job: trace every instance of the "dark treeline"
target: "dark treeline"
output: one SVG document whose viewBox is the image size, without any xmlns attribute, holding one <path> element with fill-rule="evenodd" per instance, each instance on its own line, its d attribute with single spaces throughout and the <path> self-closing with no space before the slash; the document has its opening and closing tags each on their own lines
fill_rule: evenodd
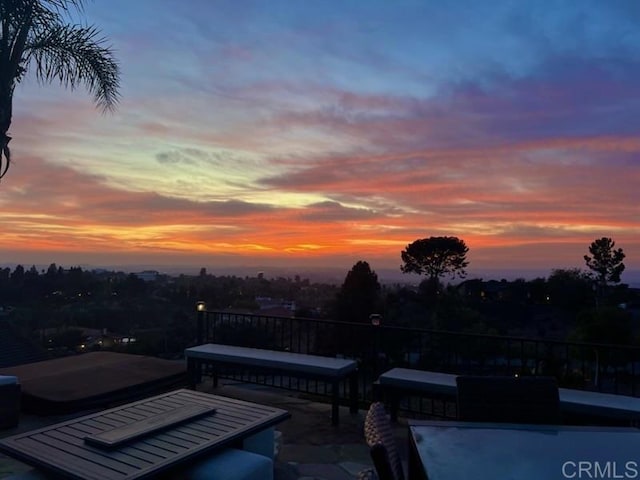
<svg viewBox="0 0 640 480">
<path fill-rule="evenodd" d="M 195 337 L 195 304 L 202 299 L 211 310 L 232 308 L 241 311 L 254 311 L 259 308 L 256 298 L 269 297 L 293 300 L 299 306 L 295 313 L 301 316 L 327 316 L 325 308 L 336 295 L 337 286 L 313 283 L 300 277 L 267 279 L 261 276 L 253 277 L 219 276 L 207 274 L 205 268 L 196 276 L 183 275 L 173 276 L 159 274 L 145 275 L 112 271 L 84 270 L 80 267 L 65 269 L 52 263 L 48 269 L 40 271 L 34 267 L 27 269 L 19 265 L 12 270 L 8 268 L 0 269 L 0 303 L 2 317 L 11 323 L 20 334 L 43 343 L 46 347 L 59 346 L 71 349 L 82 342 L 81 329 L 91 329 L 135 337 L 139 340 L 126 348 L 144 353 L 181 352 Z"/>
<path fill-rule="evenodd" d="M 195 303 L 204 300 L 209 310 L 260 311 L 260 298 L 280 299 L 295 304 L 295 316 L 368 322 L 371 314 L 380 314 L 383 324 L 456 331 L 627 344 L 637 344 L 638 293 L 623 284 L 612 286 L 603 296 L 601 291 L 595 291 L 590 276 L 580 270 L 554 270 L 548 278 L 508 281 L 470 279 L 451 285 L 434 284 L 428 277 L 418 285 L 398 284 L 381 286 L 375 273 L 366 262 L 358 262 L 346 275 L 343 285 L 316 283 L 299 277 L 283 278 L 216 276 L 202 269 L 199 275 L 170 276 L 158 274 L 144 276 L 120 272 L 85 270 L 79 267 L 64 269 L 53 264 L 46 271 L 21 267 L 0 269 L 0 302 L 3 317 L 22 334 L 46 345 L 71 349 L 83 341 L 81 329 L 91 329 L 136 337 L 138 341 L 127 349 L 146 354 L 179 354 L 195 337 Z"/>
<path fill-rule="evenodd" d="M 354 319 L 367 320 L 369 314 L 381 313 L 385 324 L 472 333 L 479 333 L 619 344 L 638 344 L 637 321 L 640 317 L 640 293 L 624 284 L 595 288 L 592 276 L 580 269 L 555 269 L 548 277 L 530 280 L 520 279 L 514 281 L 471 279 L 447 285 L 426 277 L 417 288 L 405 285 L 379 287 L 375 274 L 365 262 L 358 262 L 349 273 L 338 295 L 334 317 L 341 320 Z M 368 295 L 362 291 L 368 285 Z M 356 273 L 360 280 L 353 279 Z M 353 312 L 361 312 L 358 317 Z"/>
</svg>

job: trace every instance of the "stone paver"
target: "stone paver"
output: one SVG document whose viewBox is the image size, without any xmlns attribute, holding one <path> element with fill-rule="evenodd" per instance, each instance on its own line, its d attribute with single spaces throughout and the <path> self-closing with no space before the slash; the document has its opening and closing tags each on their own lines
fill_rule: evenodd
<svg viewBox="0 0 640 480">
<path fill-rule="evenodd" d="M 339 466 L 350 475 L 356 479 L 359 473 L 359 472 L 368 468 L 372 468 L 370 464 L 365 464 L 356 462 L 348 461 L 338 463 Z"/>
<path fill-rule="evenodd" d="M 368 448 L 363 441 L 362 443 L 356 444 L 347 444 L 339 445 L 339 452 L 340 458 L 344 459 L 348 459 L 357 462 L 367 464 L 371 463 L 370 453 Z"/>
<path fill-rule="evenodd" d="M 305 479 L 314 480 L 351 480 L 354 478 L 338 465 L 332 464 L 300 464 L 297 468 L 298 474 L 300 475 L 299 480 Z"/>
<path fill-rule="evenodd" d="M 333 445 L 319 446 L 306 445 L 284 444 L 278 456 L 278 461 L 284 462 L 305 463 L 337 463 L 341 459 L 337 448 Z"/>
</svg>

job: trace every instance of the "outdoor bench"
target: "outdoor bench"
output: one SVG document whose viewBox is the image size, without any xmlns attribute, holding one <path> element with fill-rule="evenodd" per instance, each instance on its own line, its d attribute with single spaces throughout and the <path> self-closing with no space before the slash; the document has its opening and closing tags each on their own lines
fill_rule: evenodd
<svg viewBox="0 0 640 480">
<path fill-rule="evenodd" d="M 401 368 L 394 368 L 378 376 L 377 385 L 384 398 L 388 402 L 392 419 L 396 421 L 400 400 L 403 396 L 412 395 L 427 395 L 440 398 L 448 398 L 455 399 L 457 395 L 456 374 Z M 565 388 L 559 388 L 560 407 L 562 412 L 571 415 L 629 422 L 635 425 L 640 419 L 640 398 L 622 395 Z"/>
<path fill-rule="evenodd" d="M 344 379 L 349 379 L 350 412 L 357 413 L 357 364 L 355 360 L 343 359 L 296 353 L 209 343 L 185 349 L 185 357 L 187 361 L 190 388 L 195 389 L 196 385 L 200 380 L 203 365 L 210 365 L 212 369 L 214 388 L 217 384 L 218 370 L 220 366 L 227 365 L 238 366 L 254 370 L 274 372 L 281 372 L 299 375 L 305 378 L 320 380 L 331 384 L 332 402 L 331 420 L 333 425 L 339 425 L 339 385 Z"/>
</svg>

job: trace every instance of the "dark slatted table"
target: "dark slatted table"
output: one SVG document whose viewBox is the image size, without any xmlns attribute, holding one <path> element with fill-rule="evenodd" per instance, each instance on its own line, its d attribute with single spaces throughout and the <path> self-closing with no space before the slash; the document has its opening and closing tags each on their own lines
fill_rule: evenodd
<svg viewBox="0 0 640 480">
<path fill-rule="evenodd" d="M 85 416 L 0 440 L 0 450 L 50 473 L 61 475 L 65 478 L 106 480 L 150 478 L 162 471 L 214 451 L 237 443 L 288 418 L 290 414 L 284 410 L 254 403 L 182 389 Z M 138 437 L 130 435 L 137 425 L 147 429 L 154 423 L 162 428 Z M 119 437 L 130 438 L 110 446 L 94 441 L 106 436 L 110 443 Z M 163 425 L 168 421 L 175 421 L 174 425 Z M 116 431 L 114 435 L 103 433 Z"/>
</svg>

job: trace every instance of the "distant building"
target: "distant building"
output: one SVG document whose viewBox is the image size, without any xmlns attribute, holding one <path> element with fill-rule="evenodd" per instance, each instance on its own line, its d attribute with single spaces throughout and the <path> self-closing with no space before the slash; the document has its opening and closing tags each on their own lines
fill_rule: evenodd
<svg viewBox="0 0 640 480">
<path fill-rule="evenodd" d="M 271 310 L 277 309 L 282 311 L 295 312 L 296 308 L 296 303 L 292 300 L 278 299 L 274 299 L 270 297 L 255 297 L 255 301 L 258 306 L 260 311 Z"/>
<path fill-rule="evenodd" d="M 146 271 L 138 272 L 134 273 L 135 276 L 140 279 L 148 282 L 157 280 L 158 276 L 160 275 L 158 271 L 152 270 L 144 270 Z"/>
</svg>

